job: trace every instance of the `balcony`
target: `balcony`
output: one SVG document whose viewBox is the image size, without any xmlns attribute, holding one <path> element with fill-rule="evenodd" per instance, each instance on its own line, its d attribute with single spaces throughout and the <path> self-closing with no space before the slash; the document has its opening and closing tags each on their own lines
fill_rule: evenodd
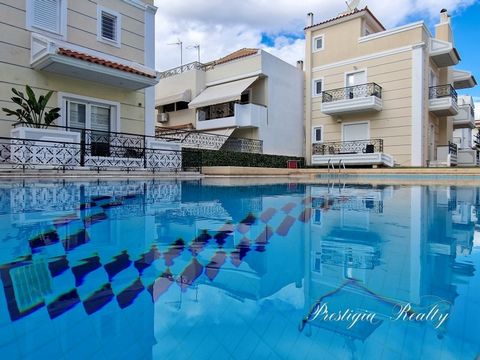
<svg viewBox="0 0 480 360">
<path fill-rule="evenodd" d="M 454 129 L 461 128 L 471 128 L 471 129 L 475 128 L 475 118 L 474 109 L 472 105 L 468 103 L 463 103 L 460 101 L 458 105 L 458 111 L 457 115 L 455 115 L 453 119 L 453 123 Z"/>
<path fill-rule="evenodd" d="M 458 70 L 454 69 L 453 72 L 453 85 L 455 89 L 463 89 L 475 87 L 477 84 L 477 82 L 475 78 L 470 72 L 466 71 Z"/>
<path fill-rule="evenodd" d="M 374 83 L 365 84 L 325 91 L 322 94 L 322 100 L 321 111 L 326 114 L 331 115 L 340 115 L 349 113 L 353 113 L 375 111 L 381 111 L 383 106 L 382 95 L 382 88 L 378 85 Z"/>
<path fill-rule="evenodd" d="M 453 116 L 458 114 L 457 92 L 455 90 L 452 85 L 448 84 L 446 85 L 434 86 L 429 88 L 429 111 L 433 113 L 438 116 Z"/>
<path fill-rule="evenodd" d="M 139 90 L 158 84 L 158 75 L 156 71 L 148 67 L 89 49 L 78 46 L 32 33 L 31 40 L 31 55 L 30 64 L 32 68 L 36 70 L 50 72 L 70 77 L 103 84 L 127 90 Z"/>
<path fill-rule="evenodd" d="M 451 42 L 444 41 L 437 39 L 431 39 L 430 44 L 430 57 L 435 64 L 439 67 L 444 67 L 453 66 L 459 63 L 460 57 L 457 51 L 453 46 Z"/>
<path fill-rule="evenodd" d="M 230 102 L 226 103 L 213 105 L 199 109 L 197 113 L 197 124 L 196 128 L 199 130 L 207 130 L 223 128 L 258 128 L 267 122 L 267 108 L 264 106 L 251 103 L 242 104 L 237 102 Z"/>
<path fill-rule="evenodd" d="M 312 165 L 328 166 L 333 165 L 369 165 L 394 166 L 394 160 L 392 156 L 383 152 L 383 139 L 372 139 L 368 140 L 342 141 L 332 142 L 316 143 L 312 145 Z"/>
</svg>

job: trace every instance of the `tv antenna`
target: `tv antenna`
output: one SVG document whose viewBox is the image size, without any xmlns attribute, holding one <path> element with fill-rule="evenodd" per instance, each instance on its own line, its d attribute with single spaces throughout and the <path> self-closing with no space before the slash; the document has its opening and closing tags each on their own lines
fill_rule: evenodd
<svg viewBox="0 0 480 360">
<path fill-rule="evenodd" d="M 187 47 L 186 49 L 196 49 L 197 51 L 197 60 L 200 64 L 201 60 L 200 62 L 200 44 L 197 44 L 188 46 Z"/>
<path fill-rule="evenodd" d="M 348 8 L 349 12 L 351 12 L 358 8 L 358 7 L 360 0 L 352 0 L 349 2 L 345 1 L 346 4 Z"/>
<path fill-rule="evenodd" d="M 180 66 L 183 66 L 183 42 L 179 39 L 174 43 L 170 43 L 166 45 L 175 45 L 180 47 Z"/>
</svg>

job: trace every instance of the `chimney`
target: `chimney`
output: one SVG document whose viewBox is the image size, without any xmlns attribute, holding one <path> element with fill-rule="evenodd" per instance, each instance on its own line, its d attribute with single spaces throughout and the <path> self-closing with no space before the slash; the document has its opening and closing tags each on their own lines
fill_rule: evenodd
<svg viewBox="0 0 480 360">
<path fill-rule="evenodd" d="M 297 63 L 297 68 L 301 70 L 303 70 L 304 66 L 304 62 L 302 60 L 298 60 Z"/>
<path fill-rule="evenodd" d="M 442 9 L 440 12 L 440 22 L 435 27 L 435 38 L 444 41 L 453 43 L 453 34 L 451 26 L 451 18 L 446 9 Z"/>
<path fill-rule="evenodd" d="M 311 12 L 307 14 L 307 20 L 306 25 L 307 27 L 312 26 L 313 26 L 314 20 L 314 14 Z"/>
<path fill-rule="evenodd" d="M 450 23 L 450 15 L 448 13 L 447 9 L 443 8 L 440 12 L 440 23 Z"/>
</svg>

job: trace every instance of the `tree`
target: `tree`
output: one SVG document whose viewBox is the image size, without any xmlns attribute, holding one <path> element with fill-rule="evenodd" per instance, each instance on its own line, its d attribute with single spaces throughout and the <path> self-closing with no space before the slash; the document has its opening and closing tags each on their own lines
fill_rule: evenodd
<svg viewBox="0 0 480 360">
<path fill-rule="evenodd" d="M 12 87 L 12 91 L 15 95 L 11 99 L 14 103 L 20 106 L 20 108 L 13 110 L 6 108 L 1 109 L 9 116 L 16 116 L 19 122 L 27 124 L 28 127 L 39 128 L 46 128 L 53 123 L 53 121 L 60 117 L 60 108 L 56 107 L 46 111 L 46 106 L 54 91 L 50 91 L 44 96 L 40 94 L 38 101 L 32 89 L 26 84 L 26 96 L 21 92 Z"/>
</svg>

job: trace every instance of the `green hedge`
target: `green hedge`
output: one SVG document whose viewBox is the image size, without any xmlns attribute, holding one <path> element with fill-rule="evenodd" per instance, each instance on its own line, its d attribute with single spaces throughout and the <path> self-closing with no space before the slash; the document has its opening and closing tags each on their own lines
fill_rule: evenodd
<svg viewBox="0 0 480 360">
<path fill-rule="evenodd" d="M 186 167 L 211 166 L 227 166 L 250 167 L 287 168 L 287 160 L 295 160 L 299 161 L 299 167 L 305 167 L 304 158 L 289 156 L 282 156 L 263 154 L 244 153 L 218 150 L 190 149 L 182 149 L 182 160 L 184 168 Z"/>
</svg>

